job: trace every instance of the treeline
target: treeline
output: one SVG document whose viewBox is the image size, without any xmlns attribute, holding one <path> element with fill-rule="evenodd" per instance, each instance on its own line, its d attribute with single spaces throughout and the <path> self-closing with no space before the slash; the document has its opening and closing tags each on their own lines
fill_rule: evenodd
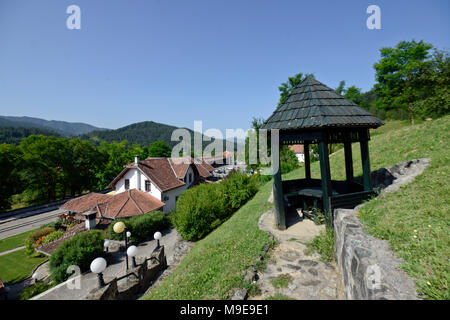
<svg viewBox="0 0 450 320">
<path fill-rule="evenodd" d="M 450 59 L 448 51 L 437 49 L 431 44 L 420 41 L 400 41 L 395 47 L 387 47 L 380 49 L 380 59 L 374 64 L 376 84 L 369 91 L 364 92 L 355 85 L 345 88 L 345 81 L 341 81 L 336 91 L 370 112 L 382 119 L 403 120 L 409 119 L 413 125 L 415 119 L 437 118 L 450 113 Z"/>
<path fill-rule="evenodd" d="M 23 139 L 31 135 L 39 135 L 60 137 L 61 135 L 53 131 L 39 128 L 29 127 L 0 127 L 0 142 L 5 143 L 19 145 Z"/>
<path fill-rule="evenodd" d="M 154 142 L 149 146 L 142 147 L 136 144 L 130 146 L 126 141 L 109 143 L 101 142 L 99 146 L 95 146 L 89 142 L 76 138 L 71 139 L 59 137 L 39 135 L 32 135 L 23 139 L 19 145 L 9 144 L 0 144 L 0 210 L 8 210 L 13 200 L 24 203 L 29 205 L 43 203 L 81 194 L 95 190 L 103 190 L 121 171 L 126 163 L 132 162 L 136 154 L 142 159 L 159 156 L 170 156 L 170 149 L 163 141 Z"/>
</svg>

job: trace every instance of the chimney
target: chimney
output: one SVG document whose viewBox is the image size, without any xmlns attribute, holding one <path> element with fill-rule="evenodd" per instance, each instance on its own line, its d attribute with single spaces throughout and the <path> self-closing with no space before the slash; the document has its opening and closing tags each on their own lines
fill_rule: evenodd
<svg viewBox="0 0 450 320">
<path fill-rule="evenodd" d="M 137 166 L 139 163 L 139 157 L 137 154 L 135 157 L 135 165 Z"/>
</svg>

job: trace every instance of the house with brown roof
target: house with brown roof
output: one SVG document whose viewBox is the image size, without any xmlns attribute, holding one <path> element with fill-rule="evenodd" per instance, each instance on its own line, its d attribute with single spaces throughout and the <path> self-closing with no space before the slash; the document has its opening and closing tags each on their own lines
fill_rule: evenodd
<svg viewBox="0 0 450 320">
<path fill-rule="evenodd" d="M 289 149 L 293 151 L 296 155 L 297 158 L 299 162 L 304 162 L 305 160 L 304 150 L 304 146 L 301 144 L 297 144 L 293 145 L 289 145 Z"/>
<path fill-rule="evenodd" d="M 176 202 L 179 196 L 188 188 L 194 185 L 208 180 L 214 170 L 212 166 L 202 159 L 195 159 L 191 157 L 169 158 L 148 158 L 144 160 L 135 157 L 135 162 L 127 165 L 123 171 L 111 182 L 108 188 L 115 188 L 116 196 L 130 190 L 136 190 L 144 193 L 164 203 L 163 211 L 166 213 L 175 210 Z"/>
</svg>

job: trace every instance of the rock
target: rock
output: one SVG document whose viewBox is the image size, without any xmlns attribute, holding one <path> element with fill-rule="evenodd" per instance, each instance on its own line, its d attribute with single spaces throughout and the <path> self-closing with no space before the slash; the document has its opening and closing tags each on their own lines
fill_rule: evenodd
<svg viewBox="0 0 450 320">
<path fill-rule="evenodd" d="M 295 284 L 291 283 L 288 285 L 288 288 L 291 290 L 295 290 L 297 287 Z"/>
<path fill-rule="evenodd" d="M 312 268 L 310 268 L 309 267 L 308 272 L 314 276 L 318 276 L 318 271 Z"/>
<path fill-rule="evenodd" d="M 292 264 L 287 264 L 283 266 L 285 266 L 285 267 L 295 270 L 300 270 L 301 268 L 301 266 L 297 266 Z"/>
<path fill-rule="evenodd" d="M 247 291 L 246 289 L 240 289 L 236 291 L 231 300 L 246 300 L 247 296 L 248 296 Z"/>
<path fill-rule="evenodd" d="M 322 282 L 318 280 L 308 280 L 306 281 L 300 282 L 301 285 L 306 286 L 316 286 Z"/>
<path fill-rule="evenodd" d="M 318 265 L 318 262 L 310 260 L 299 260 L 298 263 L 299 264 L 303 266 L 310 267 L 314 267 Z"/>
</svg>

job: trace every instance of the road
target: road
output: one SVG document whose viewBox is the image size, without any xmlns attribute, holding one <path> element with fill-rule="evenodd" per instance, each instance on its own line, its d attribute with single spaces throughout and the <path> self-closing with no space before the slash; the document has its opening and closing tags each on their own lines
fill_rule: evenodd
<svg viewBox="0 0 450 320">
<path fill-rule="evenodd" d="M 65 211 L 58 209 L 55 210 L 26 217 L 13 218 L 9 218 L 6 220 L 0 222 L 0 239 L 5 238 L 37 228 L 45 224 L 56 221 L 59 214 Z"/>
</svg>

